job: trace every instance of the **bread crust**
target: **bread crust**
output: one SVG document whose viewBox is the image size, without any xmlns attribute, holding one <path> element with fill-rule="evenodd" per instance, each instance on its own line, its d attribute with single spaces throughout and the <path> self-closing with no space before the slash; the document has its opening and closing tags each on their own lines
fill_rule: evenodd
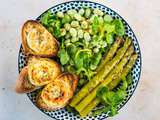
<svg viewBox="0 0 160 120">
<path fill-rule="evenodd" d="M 54 73 L 51 80 L 46 82 L 46 81 L 43 83 L 37 83 L 36 80 L 30 79 L 29 79 L 32 84 L 36 86 L 42 86 L 47 84 L 51 82 L 55 79 L 62 73 L 60 65 L 55 61 L 51 59 L 47 58 L 44 58 L 32 56 L 29 60 L 28 63 L 28 69 L 30 69 L 30 64 L 34 64 L 33 65 L 37 63 L 39 61 L 43 61 L 44 60 L 52 64 L 54 69 Z M 29 78 L 33 78 L 32 77 L 31 75 L 33 75 L 29 73 Z M 34 62 L 36 63 L 31 63 Z"/>
<path fill-rule="evenodd" d="M 59 43 L 51 34 L 48 30 L 37 21 L 35 20 L 29 20 L 25 22 L 22 28 L 21 34 L 22 40 L 22 46 L 24 51 L 26 55 L 33 55 L 43 57 L 53 57 L 57 55 L 58 53 L 59 47 Z M 50 34 L 52 37 L 53 42 L 54 50 L 52 53 L 48 54 L 37 53 L 35 52 L 30 48 L 29 47 L 27 43 L 27 32 L 29 32 L 28 29 L 29 29 L 29 25 L 33 27 L 33 26 L 35 27 L 39 26 L 46 31 L 47 31 L 47 34 Z"/>
<path fill-rule="evenodd" d="M 78 80 L 78 78 L 75 74 L 67 73 L 63 73 L 57 77 L 55 81 L 58 80 L 58 81 L 69 82 L 70 88 L 71 86 L 71 91 L 68 101 L 67 101 L 63 104 L 60 106 L 56 106 L 58 107 L 50 105 L 46 103 L 43 99 L 41 94 L 42 92 L 40 92 L 37 96 L 36 103 L 38 107 L 45 110 L 52 111 L 65 107 L 69 102 L 69 101 L 73 96 L 73 94 L 76 88 Z M 41 90 L 43 91 L 45 89 Z"/>
<path fill-rule="evenodd" d="M 52 106 L 50 106 L 46 104 L 45 103 L 41 97 L 41 95 L 40 97 L 41 91 L 37 96 L 36 103 L 37 107 L 38 107 L 45 110 L 50 111 L 54 111 L 60 109 L 65 106 L 65 105 L 61 107 L 56 107 L 56 109 L 54 105 L 54 107 Z"/>
<path fill-rule="evenodd" d="M 36 88 L 36 86 L 32 85 L 28 79 L 28 67 L 27 66 L 23 68 L 20 73 L 17 82 L 16 80 L 16 84 L 15 91 L 18 93 L 26 93 L 34 91 Z"/>
</svg>

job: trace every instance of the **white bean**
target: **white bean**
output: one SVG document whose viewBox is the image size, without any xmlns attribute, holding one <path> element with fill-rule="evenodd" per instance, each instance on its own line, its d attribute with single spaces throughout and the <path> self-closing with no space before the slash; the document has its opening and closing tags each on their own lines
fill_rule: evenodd
<svg viewBox="0 0 160 120">
<path fill-rule="evenodd" d="M 81 15 L 83 15 L 85 13 L 84 9 L 80 9 L 78 13 Z"/>
<path fill-rule="evenodd" d="M 69 31 L 71 27 L 72 26 L 68 23 L 67 22 L 64 26 L 67 31 Z"/>
<path fill-rule="evenodd" d="M 90 41 L 91 39 L 91 37 L 88 32 L 85 32 L 84 35 L 84 40 L 86 41 Z"/>
<path fill-rule="evenodd" d="M 81 24 L 81 26 L 83 29 L 87 29 L 88 27 L 88 25 L 87 21 L 83 21 Z"/>
<path fill-rule="evenodd" d="M 79 26 L 79 22 L 77 21 L 72 21 L 71 24 L 72 27 L 78 27 Z"/>
<path fill-rule="evenodd" d="M 75 28 L 71 28 L 69 31 L 72 37 L 76 37 L 77 36 L 77 32 Z"/>
<path fill-rule="evenodd" d="M 57 12 L 57 16 L 60 18 L 63 18 L 64 16 L 63 12 Z"/>
<path fill-rule="evenodd" d="M 99 15 L 99 16 L 103 16 L 104 13 L 99 9 L 97 8 L 95 9 L 94 9 L 93 13 Z"/>
</svg>

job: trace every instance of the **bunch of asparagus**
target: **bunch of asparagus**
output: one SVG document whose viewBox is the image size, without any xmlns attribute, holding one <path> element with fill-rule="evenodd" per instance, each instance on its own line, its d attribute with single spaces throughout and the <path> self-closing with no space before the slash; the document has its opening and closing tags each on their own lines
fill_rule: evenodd
<svg viewBox="0 0 160 120">
<path fill-rule="evenodd" d="M 96 97 L 97 90 L 101 87 L 106 86 L 111 90 L 117 86 L 120 83 L 121 79 L 125 77 L 131 69 L 133 66 L 137 58 L 137 54 L 135 52 L 134 54 L 134 49 L 129 38 L 126 38 L 126 39 L 122 47 L 120 47 L 123 40 L 122 38 L 117 38 L 115 42 L 112 46 L 107 54 L 101 62 L 97 70 L 96 69 L 97 74 L 92 78 L 92 80 L 87 83 L 73 98 L 70 104 L 70 106 L 75 108 L 80 114 L 80 115 L 84 117 L 85 116 L 95 107 L 100 103 L 100 100 L 97 98 Z"/>
</svg>

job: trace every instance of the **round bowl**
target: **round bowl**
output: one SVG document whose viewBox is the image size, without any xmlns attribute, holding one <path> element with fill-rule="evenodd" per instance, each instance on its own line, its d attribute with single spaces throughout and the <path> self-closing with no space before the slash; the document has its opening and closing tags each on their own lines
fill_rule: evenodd
<svg viewBox="0 0 160 120">
<path fill-rule="evenodd" d="M 118 110 L 119 110 L 126 104 L 133 94 L 138 84 L 140 78 L 141 70 L 141 54 L 140 49 L 137 38 L 136 37 L 133 31 L 127 22 L 117 13 L 111 9 L 105 6 L 98 3 L 87 1 L 69 1 L 71 2 L 67 2 L 59 4 L 50 8 L 40 15 L 36 20 L 39 20 L 42 15 L 48 11 L 50 11 L 53 13 L 57 12 L 58 11 L 66 11 L 70 9 L 77 9 L 77 10 L 85 6 L 95 9 L 96 8 L 98 8 L 104 12 L 112 16 L 113 18 L 120 19 L 122 20 L 125 27 L 126 34 L 125 35 L 131 38 L 134 46 L 135 52 L 138 53 L 138 58 L 131 72 L 132 74 L 133 80 L 132 82 L 127 89 L 127 96 L 118 106 Z M 74 115 L 74 114 L 69 112 L 64 108 L 59 110 L 53 111 L 48 111 L 40 109 L 42 112 L 51 117 L 57 120 L 67 120 L 65 119 L 74 120 L 81 120 L 83 119 L 78 115 Z M 25 58 L 27 58 L 23 52 L 22 46 L 21 45 L 19 52 L 18 62 L 18 66 L 19 72 L 20 72 L 22 68 L 26 65 L 27 59 Z M 102 114 L 97 116 L 91 117 L 93 116 L 86 116 L 83 120 L 95 120 L 104 119 L 108 117 L 108 113 L 104 114 Z M 33 92 L 27 94 L 28 97 L 32 102 L 35 106 L 36 95 L 37 95 L 39 90 L 37 90 Z"/>
</svg>

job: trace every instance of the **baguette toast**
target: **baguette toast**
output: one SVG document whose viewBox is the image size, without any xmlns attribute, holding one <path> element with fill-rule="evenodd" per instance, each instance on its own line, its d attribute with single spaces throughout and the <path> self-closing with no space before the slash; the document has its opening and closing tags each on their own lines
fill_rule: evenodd
<svg viewBox="0 0 160 120">
<path fill-rule="evenodd" d="M 22 35 L 22 46 L 25 53 L 26 54 L 28 55 L 29 54 L 37 56 L 46 57 L 52 57 L 57 55 L 58 51 L 59 45 L 57 41 L 52 35 L 50 32 L 48 32 L 46 28 L 41 25 L 38 21 L 33 20 L 29 20 L 25 22 L 22 28 L 21 37 Z"/>
<path fill-rule="evenodd" d="M 50 83 L 46 86 L 45 87 L 40 93 L 37 97 L 37 98 L 36 102 L 37 106 L 41 108 L 49 111 L 53 111 L 64 107 L 69 103 L 69 101 L 72 97 L 77 85 L 78 77 L 76 75 L 68 73 L 64 73 L 62 74 L 56 78 L 56 80 Z"/>
<path fill-rule="evenodd" d="M 31 83 L 36 86 L 42 86 L 47 84 L 56 79 L 56 77 L 60 75 L 61 73 L 62 72 L 60 67 L 58 63 L 53 60 L 52 60 L 48 58 L 32 57 L 31 57 L 28 62 L 28 76 Z"/>
<path fill-rule="evenodd" d="M 26 93 L 31 92 L 35 90 L 36 86 L 32 85 L 29 80 L 28 77 L 28 67 L 27 66 L 23 68 L 20 73 L 17 82 L 16 80 L 16 85 L 15 89 L 17 93 Z"/>
</svg>

